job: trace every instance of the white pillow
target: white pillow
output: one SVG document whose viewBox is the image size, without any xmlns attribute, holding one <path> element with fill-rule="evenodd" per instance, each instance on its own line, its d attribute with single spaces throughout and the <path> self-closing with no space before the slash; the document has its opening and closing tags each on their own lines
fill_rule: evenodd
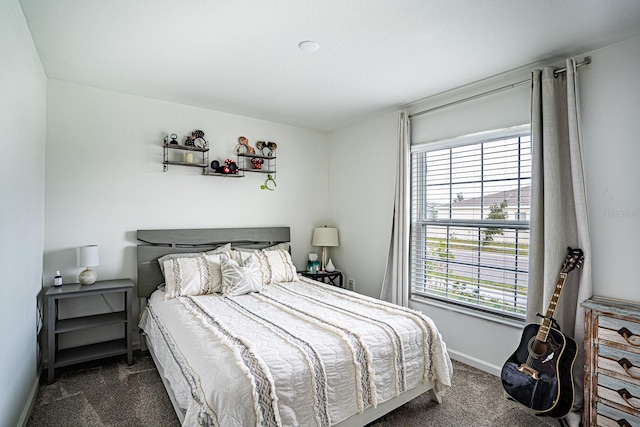
<svg viewBox="0 0 640 427">
<path fill-rule="evenodd" d="M 227 243 L 225 244 L 220 246 L 212 250 L 205 252 L 206 255 L 222 253 L 225 253 L 231 250 L 231 243 Z"/>
<path fill-rule="evenodd" d="M 202 254 L 200 253 L 174 253 L 176 254 L 171 254 L 165 255 L 157 259 L 163 276 L 165 276 L 165 261 L 180 258 L 196 258 Z"/>
<path fill-rule="evenodd" d="M 243 265 L 223 254 L 221 260 L 222 284 L 222 295 L 227 296 L 234 296 L 246 294 L 252 292 L 260 292 L 262 288 L 261 274 L 256 259 L 251 255 L 245 260 Z"/>
<path fill-rule="evenodd" d="M 287 250 L 277 249 L 275 250 L 262 250 L 261 252 L 269 265 L 271 273 L 271 283 L 286 282 L 297 281 L 299 280 L 296 269 L 291 259 L 290 253 Z"/>
<path fill-rule="evenodd" d="M 165 275 L 166 292 L 165 299 L 168 300 L 180 296 L 191 296 L 215 293 L 214 288 L 211 278 L 212 276 L 209 263 L 203 253 L 197 256 L 192 256 L 180 258 L 174 258 L 166 259 L 163 263 Z"/>
<path fill-rule="evenodd" d="M 231 249 L 231 244 L 229 243 L 214 250 L 205 252 L 204 254 L 205 258 L 209 264 L 209 271 L 212 289 L 213 292 L 221 292 L 222 288 L 221 258 L 224 254 L 228 254 Z"/>
<path fill-rule="evenodd" d="M 230 251 L 231 257 L 238 262 L 242 263 L 251 256 L 255 257 L 258 264 L 262 282 L 263 285 L 267 285 L 280 282 L 297 281 L 299 280 L 296 269 L 291 260 L 290 254 L 287 250 L 279 249 L 270 249 L 274 247 L 270 247 L 265 249 L 252 251 L 253 252 L 243 251 L 238 251 L 234 250 Z"/>
<path fill-rule="evenodd" d="M 272 250 L 281 249 L 287 251 L 289 251 L 290 246 L 290 242 L 283 242 L 268 247 L 262 248 L 238 247 L 234 247 L 233 250 L 235 250 L 243 252 L 256 252 L 262 250 Z"/>
<path fill-rule="evenodd" d="M 168 254 L 158 258 L 158 262 L 163 275 L 164 277 L 164 261 L 169 259 L 180 258 L 197 257 L 202 253 L 200 252 L 196 253 L 182 253 Z M 212 250 L 205 252 L 206 255 L 208 255 L 227 252 L 231 250 L 231 243 L 227 243 Z"/>
</svg>

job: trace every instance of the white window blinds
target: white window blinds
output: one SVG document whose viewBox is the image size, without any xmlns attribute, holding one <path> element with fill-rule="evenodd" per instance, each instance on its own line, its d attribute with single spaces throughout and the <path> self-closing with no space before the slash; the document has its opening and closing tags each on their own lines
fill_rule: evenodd
<svg viewBox="0 0 640 427">
<path fill-rule="evenodd" d="M 525 126 L 413 147 L 411 157 L 411 243 L 410 270 L 412 295 L 433 298 L 511 317 L 521 318 L 525 315 L 528 278 L 529 216 L 531 173 L 531 158 L 529 128 Z"/>
</svg>

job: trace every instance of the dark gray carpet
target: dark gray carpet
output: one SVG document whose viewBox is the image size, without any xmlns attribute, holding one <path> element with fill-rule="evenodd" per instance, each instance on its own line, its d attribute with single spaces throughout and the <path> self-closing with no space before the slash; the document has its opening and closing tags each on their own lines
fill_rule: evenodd
<svg viewBox="0 0 640 427">
<path fill-rule="evenodd" d="M 48 386 L 44 371 L 32 411 L 27 427 L 62 427 L 153 426 L 176 426 L 180 425 L 149 352 L 136 351 L 134 355 L 134 364 L 128 367 L 125 356 L 111 358 L 57 369 L 54 383 Z"/>
<path fill-rule="evenodd" d="M 134 352 L 135 364 L 128 367 L 125 357 L 117 357 L 56 370 L 56 382 L 50 385 L 46 384 L 46 376 L 42 379 L 27 427 L 41 427 L 94 426 L 98 427 L 137 426 L 180 426 L 150 355 L 145 352 Z M 559 426 L 556 420 L 538 417 L 522 406 L 506 399 L 499 378 L 455 361 L 453 387 L 448 391 L 440 405 L 428 400 L 426 394 L 418 397 L 373 423 L 369 427 L 403 426 L 510 427 Z"/>
</svg>

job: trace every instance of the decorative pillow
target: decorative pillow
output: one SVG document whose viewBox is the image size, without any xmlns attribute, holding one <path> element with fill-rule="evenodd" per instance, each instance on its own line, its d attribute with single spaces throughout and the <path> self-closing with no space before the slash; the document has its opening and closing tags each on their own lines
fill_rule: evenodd
<svg viewBox="0 0 640 427">
<path fill-rule="evenodd" d="M 222 288 L 221 258 L 225 256 L 229 252 L 217 253 L 212 253 L 206 252 L 204 256 L 208 264 L 208 271 L 210 275 L 211 287 L 212 292 L 221 292 Z"/>
<path fill-rule="evenodd" d="M 288 250 L 278 249 L 270 249 L 272 247 L 250 252 L 233 250 L 230 252 L 233 259 L 240 263 L 252 256 L 255 258 L 258 264 L 261 276 L 262 284 L 267 285 L 278 282 L 297 281 L 299 280 L 296 269 L 292 262 Z"/>
<path fill-rule="evenodd" d="M 225 255 L 221 255 L 221 261 L 222 283 L 222 294 L 225 296 L 234 296 L 246 294 L 252 292 L 260 292 L 262 288 L 261 274 L 255 257 L 249 255 L 242 265 L 238 262 Z"/>
<path fill-rule="evenodd" d="M 181 258 L 171 258 L 163 261 L 165 276 L 166 291 L 165 298 L 167 300 L 180 296 L 195 295 L 200 295 L 214 293 L 209 263 L 203 254 L 198 254 L 198 256 L 192 256 Z"/>
<path fill-rule="evenodd" d="M 265 250 L 267 249 L 261 251 L 270 268 L 271 274 L 271 283 L 297 281 L 299 280 L 296 269 L 291 259 L 290 253 L 286 250 L 279 249 L 273 250 Z"/>
<path fill-rule="evenodd" d="M 164 269 L 164 261 L 169 259 L 180 258 L 198 257 L 202 253 L 200 252 L 196 253 L 181 253 L 171 254 L 165 255 L 159 258 L 158 257 L 158 262 L 163 275 L 165 274 Z M 227 243 L 212 250 L 205 252 L 206 255 L 228 252 L 231 248 L 231 243 Z"/>
<path fill-rule="evenodd" d="M 171 254 L 165 255 L 157 259 L 163 276 L 165 276 L 165 267 L 164 263 L 165 261 L 179 258 L 196 258 L 202 254 L 200 253 L 174 253 L 176 254 Z"/>
<path fill-rule="evenodd" d="M 235 250 L 235 249 L 230 252 L 231 259 L 242 265 L 249 259 L 253 258 L 255 263 L 257 264 L 260 275 L 262 285 L 266 285 L 270 284 L 271 276 L 270 268 L 266 260 L 262 255 L 261 250 Z"/>
<path fill-rule="evenodd" d="M 235 250 L 243 252 L 257 252 L 261 250 L 274 250 L 279 249 L 287 251 L 289 251 L 290 247 L 290 243 L 288 242 L 282 242 L 284 243 L 279 243 L 275 245 L 264 248 L 239 247 L 234 247 L 233 250 Z"/>
<path fill-rule="evenodd" d="M 231 243 L 227 243 L 225 244 L 220 246 L 212 250 L 205 252 L 206 255 L 209 255 L 223 253 L 229 252 L 231 249 Z"/>
</svg>

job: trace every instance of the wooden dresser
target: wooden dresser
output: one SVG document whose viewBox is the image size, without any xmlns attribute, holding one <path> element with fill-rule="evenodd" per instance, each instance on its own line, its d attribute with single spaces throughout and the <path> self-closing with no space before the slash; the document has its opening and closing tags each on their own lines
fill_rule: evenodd
<svg viewBox="0 0 640 427">
<path fill-rule="evenodd" d="M 585 427 L 603 426 L 608 427 L 640 427 L 640 304 L 595 296 L 582 304 L 586 311 L 585 324 L 585 356 L 584 413 Z"/>
</svg>

